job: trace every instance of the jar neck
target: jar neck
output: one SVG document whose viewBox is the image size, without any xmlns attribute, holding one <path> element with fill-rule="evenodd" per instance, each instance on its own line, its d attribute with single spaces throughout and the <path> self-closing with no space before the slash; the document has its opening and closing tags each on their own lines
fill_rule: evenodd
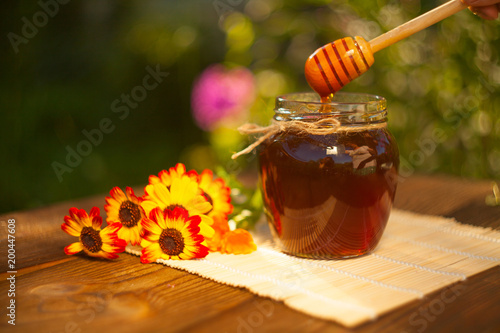
<svg viewBox="0 0 500 333">
<path fill-rule="evenodd" d="M 318 95 L 314 93 L 295 93 L 279 96 L 276 99 L 274 120 L 279 122 L 284 121 L 291 121 L 295 120 L 315 122 L 322 119 L 334 117 L 342 126 L 366 126 L 372 124 L 379 124 L 387 122 L 387 115 L 386 102 L 385 98 L 374 95 L 337 92 L 329 103 L 322 103 Z"/>
</svg>

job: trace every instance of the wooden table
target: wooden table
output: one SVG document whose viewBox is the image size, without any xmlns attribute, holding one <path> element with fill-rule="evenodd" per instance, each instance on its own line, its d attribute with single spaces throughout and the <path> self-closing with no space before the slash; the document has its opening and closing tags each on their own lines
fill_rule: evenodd
<svg viewBox="0 0 500 333">
<path fill-rule="evenodd" d="M 66 256 L 62 248 L 75 240 L 61 231 L 60 226 L 70 207 L 74 206 L 89 210 L 94 204 L 103 209 L 104 195 L 81 200 L 66 202 L 41 209 L 7 214 L 0 217 L 0 242 L 1 258 L 0 301 L 1 313 L 0 332 L 98 332 L 115 330 L 121 332 L 181 331 L 196 332 L 347 332 L 351 331 L 334 323 L 314 318 L 290 309 L 281 303 L 258 297 L 245 290 L 224 285 L 181 271 L 157 264 L 142 265 L 137 257 L 123 254 L 115 261 L 94 260 L 84 256 Z M 353 332 L 500 332 L 500 268 L 499 266 L 391 312 L 375 321 L 357 328 Z M 395 206 L 409 211 L 453 217 L 464 223 L 500 229 L 500 207 L 485 206 L 485 197 L 492 193 L 491 182 L 463 180 L 446 176 L 420 176 L 411 177 L 400 183 Z M 15 283 L 16 327 L 7 324 L 6 307 L 11 298 L 7 295 L 10 287 L 7 263 L 7 219 L 16 219 L 16 266 Z"/>
</svg>

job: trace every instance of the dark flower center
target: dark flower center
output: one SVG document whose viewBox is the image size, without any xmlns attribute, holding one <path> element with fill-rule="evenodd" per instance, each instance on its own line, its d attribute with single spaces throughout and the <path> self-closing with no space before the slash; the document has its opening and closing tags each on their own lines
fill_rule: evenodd
<svg viewBox="0 0 500 333">
<path fill-rule="evenodd" d="M 81 232 L 80 239 L 80 240 L 83 245 L 88 251 L 92 253 L 96 253 L 100 251 L 103 243 L 98 231 L 94 229 L 91 227 L 84 227 Z"/>
<path fill-rule="evenodd" d="M 203 194 L 204 196 L 211 205 L 212 208 L 206 213 L 204 214 L 209 214 L 213 209 L 213 200 L 209 194 L 204 191 L 203 190 Z"/>
<path fill-rule="evenodd" d="M 140 209 L 138 205 L 130 201 L 124 201 L 121 205 L 119 211 L 119 218 L 121 223 L 125 226 L 129 228 L 136 226 L 141 219 L 141 213 Z"/>
<path fill-rule="evenodd" d="M 185 209 L 186 208 L 181 205 L 176 204 L 172 204 L 165 208 L 165 210 L 169 210 L 172 211 L 176 208 L 181 208 Z"/>
<path fill-rule="evenodd" d="M 160 235 L 159 242 L 160 247 L 165 254 L 172 256 L 176 256 L 182 253 L 184 249 L 184 238 L 179 230 L 171 228 L 168 228 L 163 230 L 162 234 Z"/>
</svg>

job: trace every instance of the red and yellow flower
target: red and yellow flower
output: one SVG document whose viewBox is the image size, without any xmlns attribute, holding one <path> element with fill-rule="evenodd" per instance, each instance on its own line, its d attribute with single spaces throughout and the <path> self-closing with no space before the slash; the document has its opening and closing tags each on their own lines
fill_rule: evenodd
<svg viewBox="0 0 500 333">
<path fill-rule="evenodd" d="M 151 211 L 148 218 L 143 219 L 142 223 L 143 229 L 141 235 L 143 238 L 141 245 L 143 248 L 141 256 L 141 263 L 148 263 L 154 262 L 158 259 L 183 259 L 204 258 L 208 253 L 208 248 L 202 244 L 204 238 L 200 233 L 201 218 L 198 216 L 191 216 L 186 209 L 179 207 L 172 209 L 162 209 L 158 207 Z"/>
<path fill-rule="evenodd" d="M 132 188 L 126 186 L 126 194 L 118 187 L 114 187 L 110 192 L 111 197 L 106 197 L 106 204 L 104 207 L 107 213 L 107 217 L 106 221 L 109 223 L 119 222 L 123 227 L 118 231 L 118 237 L 125 240 L 128 244 L 129 241 L 132 245 L 139 245 L 141 240 L 140 234 L 142 227 L 140 222 L 145 216 L 144 210 L 141 206 L 142 198 L 136 196 Z"/>
<path fill-rule="evenodd" d="M 212 217 L 206 215 L 213 207 L 203 194 L 199 187 L 196 179 L 186 174 L 171 177 L 170 187 L 165 186 L 162 182 L 157 182 L 146 186 L 144 200 L 141 204 L 147 215 L 157 207 L 163 210 L 172 210 L 178 207 L 186 210 L 191 217 L 197 215 L 201 218 L 200 226 L 200 233 L 206 238 L 210 238 L 214 235 L 214 231 L 212 227 L 213 221 Z"/>
<path fill-rule="evenodd" d="M 102 220 L 99 208 L 93 207 L 88 215 L 84 209 L 78 209 L 73 207 L 69 211 L 70 216 L 64 216 L 64 222 L 61 226 L 62 230 L 72 236 L 79 237 L 79 241 L 68 245 L 64 250 L 66 254 L 71 255 L 84 251 L 88 255 L 94 257 L 100 257 L 108 259 L 114 259 L 118 257 L 117 253 L 123 252 L 127 243 L 118 237 L 117 232 L 121 227 L 121 223 L 112 223 L 101 230 Z"/>
</svg>

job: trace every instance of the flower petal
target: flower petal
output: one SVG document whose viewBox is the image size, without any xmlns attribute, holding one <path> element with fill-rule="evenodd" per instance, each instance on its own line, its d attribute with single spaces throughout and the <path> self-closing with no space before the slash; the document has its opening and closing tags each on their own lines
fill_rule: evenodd
<svg viewBox="0 0 500 333">
<path fill-rule="evenodd" d="M 64 248 L 64 252 L 68 255 L 72 255 L 80 252 L 83 250 L 83 246 L 80 242 L 76 242 L 69 245 Z"/>
<path fill-rule="evenodd" d="M 165 185 L 160 183 L 156 183 L 158 184 L 151 185 L 147 185 L 146 187 L 146 191 L 149 196 L 150 196 L 150 200 L 152 200 L 156 202 L 158 207 L 159 206 L 163 208 L 167 207 L 171 204 L 172 200 L 171 195 L 169 191 Z"/>
<path fill-rule="evenodd" d="M 163 208 L 164 208 L 164 205 L 155 201 L 151 200 L 145 200 L 141 202 L 141 207 L 144 211 L 147 217 L 148 215 L 149 217 L 150 212 L 155 208 L 159 206 Z"/>
<path fill-rule="evenodd" d="M 122 202 L 123 202 L 127 199 L 125 195 L 122 190 L 118 187 L 114 187 L 110 192 L 111 197 L 106 197 L 105 199 L 107 204 L 104 207 L 107 214 L 107 222 L 115 221 L 119 221 L 119 210 Z"/>
<path fill-rule="evenodd" d="M 184 221 L 188 220 L 189 216 L 189 212 L 185 209 L 181 207 L 176 207 L 172 210 L 166 210 L 165 213 L 165 219 L 174 220 L 180 220 Z"/>
<path fill-rule="evenodd" d="M 106 252 L 102 250 L 101 251 L 94 253 L 85 252 L 89 255 L 89 256 L 98 258 L 111 259 L 115 259 L 119 257 L 118 254 L 114 253 Z"/>
<path fill-rule="evenodd" d="M 201 222 L 201 218 L 199 215 L 195 215 L 188 218 L 184 219 L 183 224 L 178 230 L 185 230 L 189 232 L 191 234 L 197 234 L 201 231 L 199 226 Z"/>
<path fill-rule="evenodd" d="M 140 225 L 138 225 L 130 229 L 130 243 L 133 245 L 140 245 L 141 241 L 141 237 L 140 235 L 142 231 L 142 226 Z"/>
<path fill-rule="evenodd" d="M 201 173 L 199 182 L 200 186 L 204 193 L 204 195 L 208 195 L 211 199 L 212 209 L 209 214 L 210 216 L 219 215 L 224 215 L 226 216 L 232 213 L 233 207 L 231 204 L 231 189 L 227 186 L 222 178 L 213 179 L 214 176 L 212 170 L 206 169 Z"/>
<path fill-rule="evenodd" d="M 89 215 L 87 215 L 91 218 L 95 216 L 100 216 L 100 210 L 99 208 L 94 206 L 91 210 Z"/>
<path fill-rule="evenodd" d="M 173 197 L 172 200 L 174 202 L 184 206 L 190 201 L 197 196 L 199 192 L 198 183 L 186 175 L 180 178 L 176 178 L 172 179 L 172 183 L 170 191 Z"/>
<path fill-rule="evenodd" d="M 215 232 L 214 236 L 210 238 L 207 239 L 207 247 L 208 245 L 210 251 L 214 252 L 220 250 L 220 245 L 222 238 L 230 229 L 228 224 L 227 217 L 223 217 L 225 218 L 214 218 L 214 223 L 212 226 Z"/>
<path fill-rule="evenodd" d="M 176 176 L 180 176 L 179 177 L 186 173 L 186 168 L 184 164 L 182 163 L 177 163 L 174 168 L 170 168 L 170 173 L 176 173 Z"/>
<path fill-rule="evenodd" d="M 122 202 L 127 200 L 127 197 L 123 191 L 118 187 L 114 187 L 110 192 L 111 197 L 116 200 L 116 201 L 121 203 Z"/>
<path fill-rule="evenodd" d="M 126 191 L 128 199 L 129 200 L 134 203 L 139 204 L 142 200 L 142 198 L 135 195 L 134 190 L 130 187 L 126 187 Z"/>
<path fill-rule="evenodd" d="M 93 225 L 92 219 L 88 216 L 87 212 L 83 209 L 79 209 L 77 213 L 78 220 L 79 220 L 81 224 L 85 227 L 92 227 Z"/>
<path fill-rule="evenodd" d="M 143 238 L 142 237 L 140 244 L 141 247 L 144 248 L 152 244 L 154 242 L 151 242 Z"/>
<path fill-rule="evenodd" d="M 119 239 L 124 239 L 127 243 L 129 242 L 133 245 L 139 245 L 141 240 L 141 236 L 140 235 L 143 229 L 141 225 L 139 224 L 135 226 L 130 228 L 126 227 L 123 227 L 119 230 L 117 234 Z"/>
<path fill-rule="evenodd" d="M 201 214 L 199 215 L 201 219 L 201 223 L 204 223 L 210 226 L 212 226 L 214 222 L 213 218 L 207 215 Z"/>
<path fill-rule="evenodd" d="M 198 195 L 193 196 L 190 200 L 185 203 L 185 208 L 189 211 L 191 215 L 196 215 L 205 214 L 209 212 L 212 208 L 212 205 L 207 201 L 206 197 L 200 194 L 196 194 Z"/>
<path fill-rule="evenodd" d="M 165 220 L 165 216 L 166 212 L 159 207 L 157 207 L 151 211 L 149 215 L 149 219 L 156 223 L 161 229 L 166 229 L 167 227 Z"/>
<path fill-rule="evenodd" d="M 77 220 L 74 218 L 78 216 L 78 209 L 75 207 L 71 207 L 69 210 L 70 217 L 74 220 Z"/>
<path fill-rule="evenodd" d="M 148 180 L 149 182 L 149 184 L 155 184 L 163 182 L 161 181 L 163 180 L 159 177 L 155 175 L 150 175 Z M 164 171 L 163 169 L 161 173 L 160 171 L 160 175 L 165 171 L 166 173 L 165 169 Z M 167 186 L 169 186 L 166 183 L 164 184 Z"/>
<path fill-rule="evenodd" d="M 131 237 L 131 232 L 129 228 L 121 226 L 123 227 L 117 231 L 117 237 L 124 240 L 128 243 L 130 241 Z"/>
<path fill-rule="evenodd" d="M 158 259 L 160 258 L 163 253 L 161 250 L 160 245 L 157 243 L 153 243 L 143 249 L 142 248 L 141 257 L 140 256 L 142 264 L 143 263 L 149 263 L 154 262 Z"/>
<path fill-rule="evenodd" d="M 103 242 L 109 242 L 117 238 L 118 238 L 117 233 L 120 228 L 122 228 L 122 224 L 118 222 L 114 223 L 111 223 L 99 232 L 100 236 Z"/>
<path fill-rule="evenodd" d="M 66 216 L 65 219 L 65 223 L 61 223 L 61 229 L 67 233 L 72 236 L 79 237 L 82 229 L 82 225 L 73 220 L 68 216 Z"/>
<path fill-rule="evenodd" d="M 103 243 L 102 247 L 100 252 L 104 252 L 112 254 L 120 253 L 124 251 L 127 244 L 126 240 L 116 238 L 112 243 Z"/>
<path fill-rule="evenodd" d="M 156 181 L 159 182 L 163 183 L 165 186 L 170 187 L 172 178 L 170 171 L 164 170 L 162 170 L 158 175 L 157 180 L 153 178 L 152 180 L 150 177 L 150 184 L 154 184 Z"/>
<path fill-rule="evenodd" d="M 150 242 L 158 242 L 159 239 L 161 234 L 161 231 L 158 233 L 152 232 L 144 228 L 141 233 L 141 237 L 145 240 L 149 241 Z M 163 229 L 159 229 L 161 230 Z"/>
<path fill-rule="evenodd" d="M 143 233 L 147 232 L 150 233 L 157 234 L 161 234 L 161 233 L 163 229 L 159 226 L 157 222 L 148 218 L 143 218 L 141 222 L 142 227 L 143 229 Z"/>
<path fill-rule="evenodd" d="M 205 189 L 209 186 L 213 179 L 213 173 L 210 169 L 206 169 L 204 170 L 203 170 L 199 177 L 199 183 L 201 188 L 204 189 Z"/>
<path fill-rule="evenodd" d="M 214 236 L 215 232 L 213 228 L 209 225 L 207 223 L 201 222 L 199 225 L 200 231 L 199 233 L 205 238 L 210 238 Z"/>
<path fill-rule="evenodd" d="M 186 259 L 203 258 L 207 256 L 208 254 L 208 248 L 203 245 L 199 244 L 195 246 L 188 246 L 188 247 L 184 249 L 183 253 L 179 254 L 180 259 Z"/>
<path fill-rule="evenodd" d="M 208 247 L 205 246 L 200 244 L 197 248 L 197 250 L 198 251 L 194 252 L 194 258 L 203 258 L 207 256 L 209 252 Z"/>
<path fill-rule="evenodd" d="M 80 212 L 77 208 L 73 207 L 69 209 L 70 218 L 77 223 L 82 225 L 83 227 L 84 225 L 83 221 L 81 221 L 81 218 L 79 212 Z M 86 213 L 85 214 L 86 216 Z"/>
<path fill-rule="evenodd" d="M 102 217 L 100 216 L 92 216 L 91 219 L 92 227 L 96 230 L 100 230 L 100 229 L 102 225 Z"/>
<path fill-rule="evenodd" d="M 235 229 L 237 230 L 230 231 L 224 234 L 221 243 L 221 253 L 236 254 L 248 254 L 254 252 L 257 248 L 250 233 L 243 229 Z"/>
</svg>

